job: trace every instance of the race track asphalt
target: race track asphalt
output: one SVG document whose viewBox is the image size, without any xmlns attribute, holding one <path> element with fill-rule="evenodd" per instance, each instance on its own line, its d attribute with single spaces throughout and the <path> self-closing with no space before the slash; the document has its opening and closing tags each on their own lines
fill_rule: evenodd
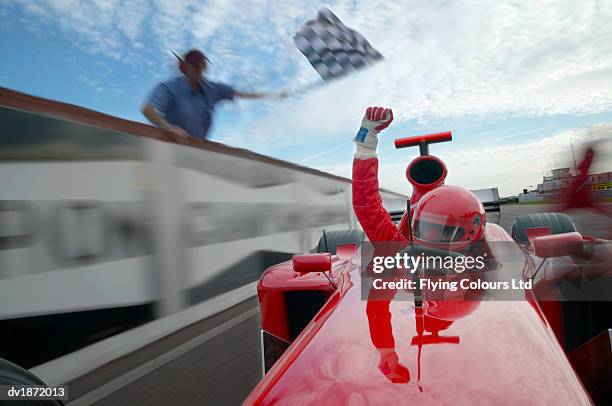
<svg viewBox="0 0 612 406">
<path fill-rule="evenodd" d="M 253 297 L 221 313 L 193 324 L 140 349 L 135 352 L 111 362 L 67 384 L 70 398 L 68 405 L 227 405 L 240 404 L 261 378 L 260 341 L 260 321 L 256 298 Z M 180 347 L 193 347 L 181 354 Z"/>
<path fill-rule="evenodd" d="M 260 339 L 260 320 L 257 311 L 257 300 L 253 297 L 219 314 L 191 325 L 135 352 L 103 366 L 69 383 L 69 393 L 74 402 L 68 404 L 123 405 L 239 405 L 261 378 Z M 579 232 L 584 234 L 604 238 L 609 235 L 612 225 L 610 221 L 584 212 L 571 215 Z M 521 214 L 551 211 L 554 207 L 547 205 L 508 205 L 503 207 L 499 224 L 509 232 L 516 216 Z M 190 342 L 194 344 L 186 352 L 176 351 Z M 607 209 L 612 211 L 612 204 L 606 204 Z M 489 221 L 495 221 L 492 215 Z"/>
</svg>

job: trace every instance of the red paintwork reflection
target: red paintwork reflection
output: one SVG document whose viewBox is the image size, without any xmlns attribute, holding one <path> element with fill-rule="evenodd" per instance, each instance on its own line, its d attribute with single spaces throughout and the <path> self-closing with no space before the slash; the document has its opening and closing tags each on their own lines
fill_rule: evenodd
<svg viewBox="0 0 612 406">
<path fill-rule="evenodd" d="M 425 300 L 422 307 L 414 307 L 415 327 L 416 336 L 412 337 L 411 344 L 418 347 L 417 364 L 417 384 L 420 385 L 421 373 L 421 350 L 424 345 L 437 344 L 457 344 L 461 341 L 459 336 L 440 335 L 452 325 L 454 321 L 472 313 L 479 304 L 478 300 L 457 300 L 441 301 Z M 390 305 L 397 292 L 391 290 L 370 290 L 366 308 L 370 337 L 374 346 L 380 352 L 380 359 L 379 368 L 389 381 L 396 383 L 408 383 L 410 379 L 410 370 L 400 363 L 395 347 L 395 340 L 392 329 Z"/>
<path fill-rule="evenodd" d="M 335 292 L 326 306 L 280 359 L 246 400 L 245 404 L 309 405 L 314 404 L 419 404 L 475 404 L 590 404 L 590 400 L 573 371 L 554 336 L 528 302 L 472 302 L 469 309 L 454 308 L 453 318 L 431 317 L 430 308 L 420 315 L 411 301 L 369 302 L 361 299 L 361 281 L 357 269 L 352 269 L 348 275 L 350 282 L 342 293 Z M 392 349 L 382 353 L 379 349 Z"/>
<path fill-rule="evenodd" d="M 395 347 L 395 339 L 392 328 L 390 307 L 391 301 L 367 300 L 366 311 L 371 341 L 380 354 L 379 369 L 388 380 L 394 383 L 408 383 L 410 379 L 410 370 L 400 363 Z M 427 314 L 430 307 L 439 308 L 440 303 L 432 303 L 426 301 L 424 307 L 414 307 L 415 325 L 416 335 L 411 338 L 411 345 L 418 347 L 417 364 L 417 383 L 420 383 L 421 372 L 420 365 L 421 351 L 424 345 L 439 344 L 459 344 L 461 338 L 457 336 L 440 335 L 453 324 L 454 320 L 447 320 Z M 474 301 L 458 301 L 456 302 L 448 302 L 456 313 L 470 314 L 480 302 Z"/>
</svg>

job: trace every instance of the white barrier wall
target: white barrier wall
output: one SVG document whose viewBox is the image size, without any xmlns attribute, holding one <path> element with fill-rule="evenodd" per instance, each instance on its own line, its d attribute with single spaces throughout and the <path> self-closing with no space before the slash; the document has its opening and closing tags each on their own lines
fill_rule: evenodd
<svg viewBox="0 0 612 406">
<path fill-rule="evenodd" d="M 214 143 L 211 148 L 173 144 L 152 138 L 6 107 L 0 107 L 0 313 L 0 320 L 19 320 L 27 317 L 77 313 L 85 310 L 123 308 L 127 306 L 154 305 L 154 317 L 166 316 L 256 280 L 266 267 L 289 258 L 294 253 L 308 251 L 317 244 L 322 229 L 358 228 L 351 207 L 351 186 L 349 180 Z M 384 197 L 401 196 L 384 191 Z"/>
</svg>

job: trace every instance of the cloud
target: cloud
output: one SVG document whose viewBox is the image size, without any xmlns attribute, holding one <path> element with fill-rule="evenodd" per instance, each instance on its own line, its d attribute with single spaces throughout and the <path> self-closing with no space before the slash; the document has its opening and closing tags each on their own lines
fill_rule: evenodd
<svg viewBox="0 0 612 406">
<path fill-rule="evenodd" d="M 369 103 L 385 103 L 394 107 L 398 121 L 419 122 L 470 115 L 483 116 L 494 114 L 540 116 L 560 114 L 588 114 L 609 110 L 612 105 L 612 42 L 609 22 L 612 18 L 612 4 L 604 1 L 584 1 L 579 8 L 571 1 L 537 3 L 495 2 L 391 2 L 380 0 L 358 3 L 347 0 L 336 0 L 327 4 L 347 25 L 363 33 L 386 57 L 386 61 L 360 74 L 293 101 L 292 106 L 266 106 L 271 116 L 283 115 L 284 121 L 277 126 L 280 134 L 302 119 L 323 112 L 333 117 L 337 125 L 327 125 L 324 130 L 329 133 L 353 121 L 354 113 Z M 88 53 L 101 53 L 128 63 L 136 61 L 135 54 L 143 52 L 143 43 L 151 44 L 168 61 L 168 47 L 181 51 L 193 46 L 205 48 L 218 63 L 212 70 L 217 77 L 247 88 L 270 88 L 282 85 L 298 86 L 318 79 L 316 74 L 292 43 L 292 35 L 306 20 L 315 16 L 320 3 L 308 1 L 274 2 L 259 0 L 179 0 L 170 2 L 161 0 L 101 0 L 95 1 L 51 0 L 41 1 L 26 0 L 6 3 L 18 7 L 31 19 L 57 25 Z M 270 117 L 263 117 L 261 123 L 250 126 L 267 130 Z"/>
<path fill-rule="evenodd" d="M 345 128 L 354 126 L 355 119 L 367 104 L 393 106 L 398 122 L 419 123 L 470 116 L 487 117 L 492 115 L 537 117 L 564 114 L 582 115 L 609 111 L 612 106 L 612 42 L 605 39 L 612 35 L 608 21 L 612 19 L 612 7 L 606 2 L 588 2 L 578 9 L 573 2 L 520 3 L 512 2 L 421 2 L 417 3 L 374 1 L 351 9 L 341 2 L 331 7 L 346 24 L 359 30 L 384 54 L 386 61 L 336 84 L 331 84 L 296 101 L 290 106 L 280 106 L 253 126 L 272 137 L 285 133 L 299 123 L 306 133 L 311 133 L 311 126 L 318 125 L 318 136 L 334 136 Z M 326 117 L 330 123 L 322 124 L 315 117 Z M 275 131 L 269 132 L 270 122 L 276 122 Z M 304 70 L 312 69 L 303 62 Z"/>
<path fill-rule="evenodd" d="M 100 81 L 96 79 L 91 79 L 88 75 L 84 74 L 80 74 L 77 76 L 77 80 L 88 85 L 94 90 L 98 92 L 104 91 L 104 87 L 102 86 Z"/>
<path fill-rule="evenodd" d="M 359 3 L 351 0 L 333 0 L 324 2 L 346 25 L 360 31 L 387 59 L 368 69 L 282 102 L 238 103 L 229 110 L 240 120 L 224 120 L 215 130 L 243 146 L 269 153 L 272 143 L 277 147 L 310 143 L 317 139 L 340 140 L 351 136 L 366 105 L 390 105 L 394 110 L 397 123 L 414 126 L 461 118 L 535 117 L 565 114 L 580 115 L 609 111 L 612 106 L 612 44 L 611 37 L 612 3 L 604 1 L 584 1 L 578 8 L 573 1 L 518 3 L 513 1 L 475 2 L 470 1 L 438 2 L 373 0 Z M 100 1 L 50 0 L 5 1 L 0 8 L 14 7 L 34 23 L 52 30 L 58 28 L 88 53 L 99 53 L 128 64 L 146 60 L 138 69 L 148 69 L 151 75 L 163 76 L 158 66 L 174 64 L 168 48 L 181 52 L 191 47 L 202 47 L 213 60 L 211 75 L 245 90 L 270 90 L 285 86 L 297 88 L 320 80 L 314 70 L 292 44 L 292 34 L 307 20 L 314 17 L 321 3 L 313 1 L 276 2 L 260 0 L 176 0 L 116 0 Z M 137 57 L 146 52 L 147 58 Z"/>
<path fill-rule="evenodd" d="M 572 144 L 577 162 L 581 159 L 585 145 L 599 139 L 604 139 L 612 137 L 612 123 L 607 123 L 585 128 L 579 128 L 555 134 L 545 138 L 517 144 L 501 146 L 488 149 L 477 148 L 454 151 L 443 157 L 449 169 L 448 183 L 460 184 L 470 188 L 479 188 L 499 186 L 501 195 L 509 195 L 518 194 L 523 188 L 541 183 L 543 173 L 548 175 L 551 169 L 558 167 L 568 167 L 573 168 Z M 598 144 L 598 163 L 591 169 L 596 172 L 605 171 L 612 169 L 612 145 L 608 143 Z"/>
<path fill-rule="evenodd" d="M 21 14 L 21 23 L 27 26 L 41 27 L 41 36 L 46 32 L 61 32 L 79 48 L 91 54 L 100 54 L 138 67 L 139 55 L 147 53 L 147 60 L 152 60 L 155 67 L 174 62 L 170 49 L 182 52 L 192 47 L 203 48 L 215 63 L 211 71 L 215 77 L 230 81 L 248 89 L 270 89 L 295 78 L 300 55 L 293 46 L 291 36 L 305 18 L 305 13 L 315 11 L 317 6 L 315 2 L 280 3 L 260 0 L 178 0 L 174 1 L 156 0 L 93 0 L 87 1 L 65 0 L 6 0 L 0 4 L 1 11 L 16 10 Z"/>
<path fill-rule="evenodd" d="M 138 41 L 144 29 L 143 24 L 145 20 L 149 15 L 152 10 L 148 5 L 148 1 L 142 0 L 133 0 L 131 1 L 126 1 L 119 6 L 120 8 L 116 15 L 118 28 L 126 38 L 130 40 L 130 44 L 136 49 L 142 48 L 143 44 Z"/>
<path fill-rule="evenodd" d="M 6 7 L 13 6 L 21 9 L 25 17 L 23 23 L 29 26 L 34 26 L 43 33 L 45 28 L 50 32 L 54 32 L 59 28 L 72 42 L 83 50 L 91 54 L 102 54 L 113 59 L 120 59 L 122 55 L 126 53 L 126 44 L 121 33 L 132 36 L 137 35 L 140 24 L 138 20 L 139 11 L 134 9 L 133 5 L 138 3 L 138 1 L 129 0 L 121 2 L 117 0 L 97 0 L 84 2 L 73 0 L 48 0 L 40 1 L 30 0 L 10 1 L 3 2 L 1 6 Z M 124 18 L 128 16 L 135 21 L 135 25 L 130 26 Z"/>
<path fill-rule="evenodd" d="M 577 164 L 582 158 L 586 147 L 595 143 L 596 158 L 591 170 L 593 174 L 612 170 L 612 123 L 603 123 L 594 126 L 563 131 L 541 139 L 490 148 L 467 148 L 455 150 L 445 154 L 437 154 L 446 164 L 448 171 L 447 184 L 459 185 L 471 189 L 498 187 L 501 196 L 517 195 L 524 188 L 533 187 L 542 182 L 542 175 L 550 175 L 550 170 L 560 167 L 573 167 L 572 145 Z M 379 180 L 382 187 L 406 194 L 411 193 L 411 188 L 405 177 L 405 170 L 408 162 L 388 162 L 383 154 L 379 154 Z M 342 176 L 351 177 L 351 161 L 338 165 L 325 166 L 317 168 Z"/>
</svg>

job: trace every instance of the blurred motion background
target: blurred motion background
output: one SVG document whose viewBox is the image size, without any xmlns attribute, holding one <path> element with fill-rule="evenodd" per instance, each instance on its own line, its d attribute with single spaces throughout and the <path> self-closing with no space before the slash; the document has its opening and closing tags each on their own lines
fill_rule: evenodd
<svg viewBox="0 0 612 406">
<path fill-rule="evenodd" d="M 198 147 L 163 142 L 157 129 L 86 110 L 3 90 L 0 119 L 0 267 L 0 356 L 36 372 L 50 383 L 63 383 L 168 333 L 224 310 L 253 296 L 257 279 L 267 267 L 291 258 L 294 253 L 310 251 L 317 243 L 322 229 L 353 228 L 357 226 L 351 207 L 350 180 L 216 143 L 204 142 Z M 161 318 L 165 321 L 152 330 L 139 330 L 137 339 L 108 339 Z M 75 351 L 98 342 L 102 343 L 91 357 L 83 349 L 75 359 Z M 223 294 L 223 303 L 208 304 Z M 386 196 L 396 197 L 401 195 L 385 192 Z M 187 318 L 185 309 L 193 309 Z"/>
</svg>

